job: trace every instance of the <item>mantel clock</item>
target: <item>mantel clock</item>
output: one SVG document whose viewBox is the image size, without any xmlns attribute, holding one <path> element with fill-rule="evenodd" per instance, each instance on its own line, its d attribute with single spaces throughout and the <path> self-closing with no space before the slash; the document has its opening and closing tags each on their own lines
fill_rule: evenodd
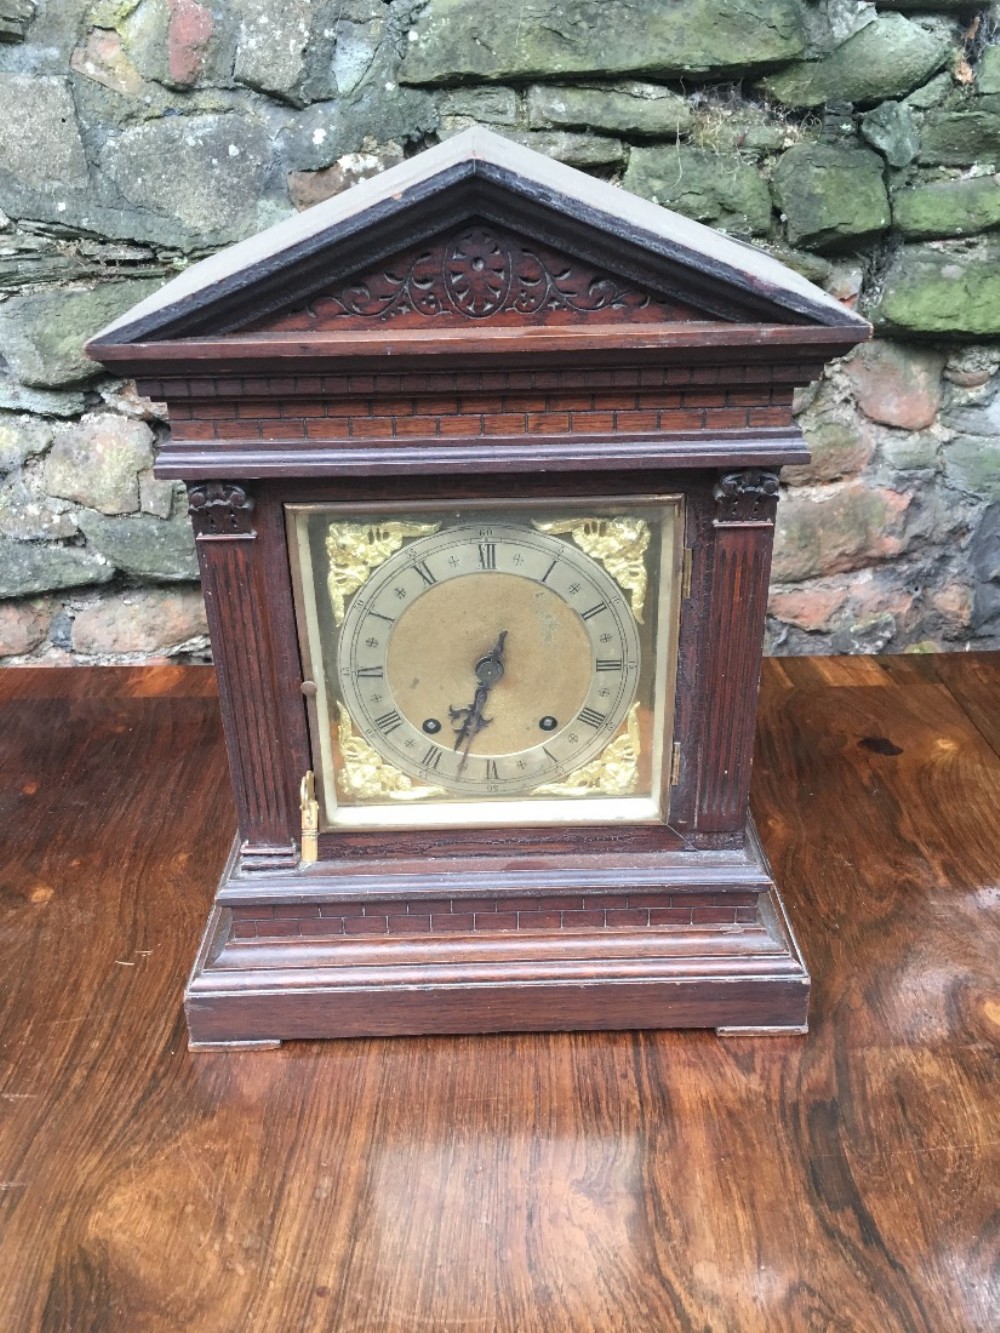
<svg viewBox="0 0 1000 1333">
<path fill-rule="evenodd" d="M 692 222 L 476 129 L 195 266 L 103 331 L 88 350 L 170 408 L 171 435 L 157 472 L 187 482 L 215 657 L 239 828 L 186 994 L 193 1046 L 269 1044 L 297 1037 L 707 1025 L 726 1032 L 803 1030 L 810 982 L 747 810 L 753 733 L 779 468 L 808 458 L 791 414 L 792 391 L 869 333 L 868 324 L 771 259 Z"/>
</svg>

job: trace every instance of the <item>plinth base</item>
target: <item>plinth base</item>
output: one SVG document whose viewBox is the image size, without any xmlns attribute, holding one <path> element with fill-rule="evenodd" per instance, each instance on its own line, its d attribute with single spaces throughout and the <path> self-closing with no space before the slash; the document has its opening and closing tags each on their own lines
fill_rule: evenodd
<svg viewBox="0 0 1000 1333">
<path fill-rule="evenodd" d="M 810 980 L 752 826 L 740 851 L 670 852 L 630 873 L 615 865 L 548 871 L 532 893 L 531 872 L 450 871 L 434 877 L 398 874 L 349 875 L 322 863 L 287 872 L 240 874 L 234 849 L 219 889 L 185 997 L 192 1048 L 275 1045 L 284 1039 L 535 1031 L 714 1028 L 727 1035 L 805 1032 Z"/>
</svg>

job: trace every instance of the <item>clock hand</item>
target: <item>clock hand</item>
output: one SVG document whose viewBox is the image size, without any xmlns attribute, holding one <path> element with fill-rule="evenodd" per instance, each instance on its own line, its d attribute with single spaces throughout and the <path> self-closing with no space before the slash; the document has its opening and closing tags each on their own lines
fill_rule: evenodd
<svg viewBox="0 0 1000 1333">
<path fill-rule="evenodd" d="M 456 730 L 455 750 L 463 750 L 458 772 L 462 772 L 467 762 L 472 739 L 493 720 L 484 716 L 484 711 L 491 687 L 501 679 L 504 673 L 503 651 L 508 632 L 502 630 L 493 649 L 476 663 L 475 673 L 479 683 L 471 705 L 460 708 L 449 707 L 449 712 L 452 722 L 462 718 L 461 724 Z"/>
</svg>

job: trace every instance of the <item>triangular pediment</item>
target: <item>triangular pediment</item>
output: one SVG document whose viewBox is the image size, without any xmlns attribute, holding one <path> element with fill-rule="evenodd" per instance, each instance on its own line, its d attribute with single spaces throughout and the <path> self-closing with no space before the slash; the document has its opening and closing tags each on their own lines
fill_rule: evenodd
<svg viewBox="0 0 1000 1333">
<path fill-rule="evenodd" d="M 500 327 L 662 323 L 715 318 L 692 304 L 664 296 L 621 275 L 482 218 L 472 218 L 342 281 L 329 285 L 295 307 L 271 314 L 242 328 L 244 333 L 326 332 L 371 329 L 452 328 L 488 324 Z"/>
<path fill-rule="evenodd" d="M 867 330 L 866 322 L 767 254 L 479 128 L 446 141 L 378 176 L 196 264 L 99 333 L 89 346 L 96 359 L 130 344 L 205 338 L 243 339 L 268 334 L 476 325 L 730 322 L 742 325 L 790 325 Z"/>
</svg>

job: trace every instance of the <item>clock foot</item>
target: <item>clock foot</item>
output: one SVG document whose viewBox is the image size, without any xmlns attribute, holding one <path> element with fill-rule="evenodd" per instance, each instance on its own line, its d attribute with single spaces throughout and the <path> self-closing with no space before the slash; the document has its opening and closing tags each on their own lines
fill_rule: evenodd
<svg viewBox="0 0 1000 1333">
<path fill-rule="evenodd" d="M 750 1026 L 720 1026 L 715 1028 L 716 1035 L 720 1037 L 739 1037 L 793 1035 L 805 1035 L 808 1031 L 808 1024 L 790 1024 L 784 1025 Z"/>
<path fill-rule="evenodd" d="M 205 1041 L 200 1041 L 191 1039 L 188 1043 L 188 1051 L 199 1053 L 218 1051 L 232 1052 L 245 1049 L 254 1050 L 276 1049 L 282 1045 L 281 1039 L 260 1039 Z"/>
</svg>

